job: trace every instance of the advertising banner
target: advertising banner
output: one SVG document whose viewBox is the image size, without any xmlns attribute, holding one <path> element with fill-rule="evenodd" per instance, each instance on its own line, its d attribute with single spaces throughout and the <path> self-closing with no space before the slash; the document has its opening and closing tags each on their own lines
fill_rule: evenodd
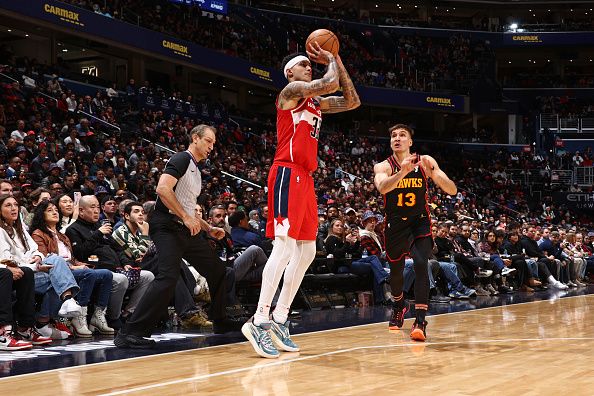
<svg viewBox="0 0 594 396">
<path fill-rule="evenodd" d="M 572 211 L 585 213 L 589 213 L 594 215 L 594 193 L 580 192 L 556 192 L 552 194 L 553 202 L 555 202 L 556 206 L 564 205 Z"/>
</svg>

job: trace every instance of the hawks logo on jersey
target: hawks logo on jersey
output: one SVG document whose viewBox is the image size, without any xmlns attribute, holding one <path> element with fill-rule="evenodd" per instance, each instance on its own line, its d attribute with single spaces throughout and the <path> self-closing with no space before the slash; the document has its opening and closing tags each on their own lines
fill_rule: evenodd
<svg viewBox="0 0 594 396">
<path fill-rule="evenodd" d="M 277 102 L 277 132 L 278 143 L 275 157 L 275 161 L 291 162 L 300 165 L 307 171 L 314 171 L 317 167 L 317 153 L 319 134 L 321 126 L 322 115 L 319 102 L 313 98 L 306 98 L 294 109 L 285 110 L 278 108 L 278 99 Z"/>
<path fill-rule="evenodd" d="M 427 212 L 427 180 L 426 176 L 421 168 L 417 166 L 402 179 L 397 184 L 393 190 L 385 194 L 384 198 L 386 214 L 389 218 L 397 217 L 406 218 Z M 392 175 L 400 170 L 400 166 L 392 155 L 387 160 L 392 170 Z"/>
</svg>

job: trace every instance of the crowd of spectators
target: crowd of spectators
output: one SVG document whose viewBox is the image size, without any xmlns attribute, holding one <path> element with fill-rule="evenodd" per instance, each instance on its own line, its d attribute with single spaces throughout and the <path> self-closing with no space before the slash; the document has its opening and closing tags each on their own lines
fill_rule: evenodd
<svg viewBox="0 0 594 396">
<path fill-rule="evenodd" d="M 338 21 L 333 21 L 328 25 L 341 39 L 341 56 L 355 83 L 372 86 L 419 91 L 435 91 L 440 89 L 459 90 L 461 81 L 474 78 L 481 70 L 480 61 L 484 54 L 490 53 L 489 45 L 481 41 L 471 41 L 471 35 L 456 34 L 448 38 L 434 38 L 417 35 L 403 35 L 383 32 L 375 26 L 355 25 L 346 25 Z M 319 21 L 295 17 L 288 14 L 275 14 L 253 8 L 242 8 L 236 12 L 232 11 L 227 15 L 217 15 L 201 10 L 197 7 L 188 7 L 167 2 L 141 2 L 137 0 L 123 0 L 113 7 L 107 6 L 107 17 L 125 18 L 121 12 L 122 8 L 134 10 L 142 26 L 188 40 L 206 47 L 277 69 L 281 68 L 279 54 L 299 50 L 303 52 L 306 37 L 319 26 Z M 88 0 L 70 0 L 72 4 L 99 12 L 97 4 Z"/>
<path fill-rule="evenodd" d="M 592 25 L 592 17 L 587 14 L 581 15 L 581 10 L 571 10 L 571 14 L 566 14 L 561 17 L 561 23 L 557 17 L 557 10 L 552 14 L 549 9 L 545 15 L 539 10 L 533 15 L 522 18 L 508 14 L 504 17 L 496 18 L 492 13 L 488 15 L 484 13 L 484 9 L 479 9 L 474 12 L 467 12 L 457 13 L 456 8 L 451 5 L 442 5 L 428 6 L 409 4 L 404 4 L 402 8 L 399 3 L 389 11 L 383 8 L 356 9 L 347 3 L 341 4 L 331 3 L 327 5 L 307 4 L 292 4 L 288 1 L 283 3 L 264 1 L 251 1 L 252 6 L 269 10 L 320 17 L 367 24 L 433 28 L 507 32 L 510 23 L 517 22 L 527 32 L 552 31 L 571 31 L 588 30 Z"/>
<path fill-rule="evenodd" d="M 231 6 L 227 15 L 215 14 L 193 6 L 165 1 L 122 0 L 111 3 L 100 4 L 90 0 L 67 0 L 72 4 L 111 18 L 117 18 L 196 43 L 200 45 L 276 69 L 280 68 L 278 55 L 299 49 L 303 52 L 305 39 L 310 32 L 323 25 L 337 33 L 341 41 L 341 56 L 355 83 L 363 85 L 428 92 L 444 90 L 466 93 L 476 78 L 489 69 L 486 64 L 495 62 L 489 42 L 473 39 L 471 34 L 456 33 L 447 38 L 428 37 L 418 34 L 404 35 L 377 26 L 391 25 L 484 30 L 494 29 L 486 17 L 475 23 L 477 18 L 452 17 L 449 13 L 435 14 L 423 20 L 418 18 L 418 10 L 378 15 L 362 13 L 348 7 L 336 7 L 307 9 L 305 16 L 298 10 L 280 5 L 262 4 L 263 8 L 236 6 Z M 501 78 L 502 85 L 510 87 L 593 87 L 592 74 L 568 70 L 562 78 L 548 65 L 541 70 L 537 68 L 528 72 L 515 72 Z M 556 30 L 578 30 L 586 28 L 591 21 L 565 18 L 562 24 L 534 24 L 538 28 Z M 506 28 L 501 25 L 495 29 L 503 32 Z M 281 13 L 268 11 L 280 7 Z"/>
<path fill-rule="evenodd" d="M 132 103 L 141 90 L 151 90 L 149 82 L 138 88 L 131 80 L 124 92 L 106 88 L 93 97 L 72 92 L 59 76 L 44 77 L 44 68 L 25 58 L 3 68 L 0 95 L 0 301 L 8 305 L 14 288 L 17 300 L 14 318 L 6 308 L 0 320 L 4 349 L 22 349 L 75 335 L 86 338 L 94 331 L 112 335 L 135 308 L 139 299 L 155 276 L 155 250 L 148 236 L 147 220 L 156 196 L 155 187 L 171 153 L 187 148 L 187 132 L 206 119 L 185 119 L 160 112 L 134 108 Z M 431 187 L 431 209 L 437 229 L 456 226 L 488 239 L 490 231 L 509 233 L 512 244 L 514 229 L 529 238 L 532 230 L 544 234 L 549 225 L 560 234 L 561 251 L 545 246 L 542 253 L 526 248 L 526 259 L 535 259 L 527 268 L 493 243 L 474 252 L 454 248 L 454 262 L 438 243 L 432 272 L 440 293 L 462 298 L 487 292 L 508 291 L 508 283 L 503 281 L 512 271 L 522 275 L 519 286 L 528 291 L 540 281 L 560 289 L 587 281 L 587 268 L 591 261 L 592 219 L 546 199 L 539 203 L 530 199 L 524 185 L 515 182 L 505 171 L 511 167 L 537 173 L 553 165 L 550 158 L 533 153 L 485 152 L 455 152 L 447 148 L 419 146 L 417 151 L 431 153 L 459 186 L 460 194 L 450 198 Z M 258 282 L 270 245 L 263 232 L 268 212 L 264 187 L 275 149 L 275 126 L 265 122 L 249 134 L 226 123 L 224 109 L 202 113 L 217 129 L 217 146 L 202 168 L 204 187 L 195 215 L 205 217 L 213 225 L 223 225 L 228 232 L 224 240 L 211 242 L 225 266 L 229 305 L 234 303 L 237 282 Z M 319 257 L 330 255 L 346 261 L 338 269 L 372 277 L 377 302 L 390 298 L 380 230 L 382 199 L 372 184 L 373 164 L 389 156 L 386 140 L 362 137 L 345 138 L 340 134 L 324 133 L 320 141 L 319 166 L 315 176 L 319 207 L 320 233 L 318 239 Z M 183 324 L 204 327 L 213 326 L 195 299 L 208 303 L 208 284 L 196 272 L 184 265 L 173 305 Z M 34 294 L 41 299 L 41 310 L 34 312 Z M 124 127 L 119 132 L 99 120 Z M 126 130 L 132 118 L 136 133 Z M 167 95 L 182 101 L 181 93 Z M 113 106 L 122 100 L 130 106 Z M 445 278 L 449 288 L 438 285 Z M 70 317 L 70 329 L 62 319 Z M 96 299 L 88 300 L 95 289 Z M 407 279 L 413 276 L 409 265 Z M 13 319 L 17 326 L 11 334 Z"/>
</svg>

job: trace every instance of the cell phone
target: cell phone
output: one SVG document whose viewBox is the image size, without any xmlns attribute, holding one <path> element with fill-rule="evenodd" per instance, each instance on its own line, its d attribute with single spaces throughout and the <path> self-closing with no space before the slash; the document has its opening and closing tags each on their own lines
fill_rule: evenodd
<svg viewBox="0 0 594 396">
<path fill-rule="evenodd" d="M 79 202 L 81 197 L 81 192 L 77 191 L 76 192 L 75 191 L 73 195 L 74 197 L 74 204 L 77 205 L 78 205 Z"/>
</svg>

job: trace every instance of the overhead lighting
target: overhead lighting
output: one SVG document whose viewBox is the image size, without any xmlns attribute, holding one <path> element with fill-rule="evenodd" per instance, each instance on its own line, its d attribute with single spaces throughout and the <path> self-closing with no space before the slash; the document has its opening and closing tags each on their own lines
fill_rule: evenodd
<svg viewBox="0 0 594 396">
<path fill-rule="evenodd" d="M 512 62 L 513 61 L 508 61 L 508 64 L 511 64 Z"/>
<path fill-rule="evenodd" d="M 9 32 L 12 32 L 12 30 L 10 29 L 6 30 Z"/>
<path fill-rule="evenodd" d="M 29 34 L 25 34 L 25 37 L 29 37 Z"/>
<path fill-rule="evenodd" d="M 67 52 L 69 51 L 65 48 L 61 50 L 63 51 L 61 52 Z"/>
</svg>

